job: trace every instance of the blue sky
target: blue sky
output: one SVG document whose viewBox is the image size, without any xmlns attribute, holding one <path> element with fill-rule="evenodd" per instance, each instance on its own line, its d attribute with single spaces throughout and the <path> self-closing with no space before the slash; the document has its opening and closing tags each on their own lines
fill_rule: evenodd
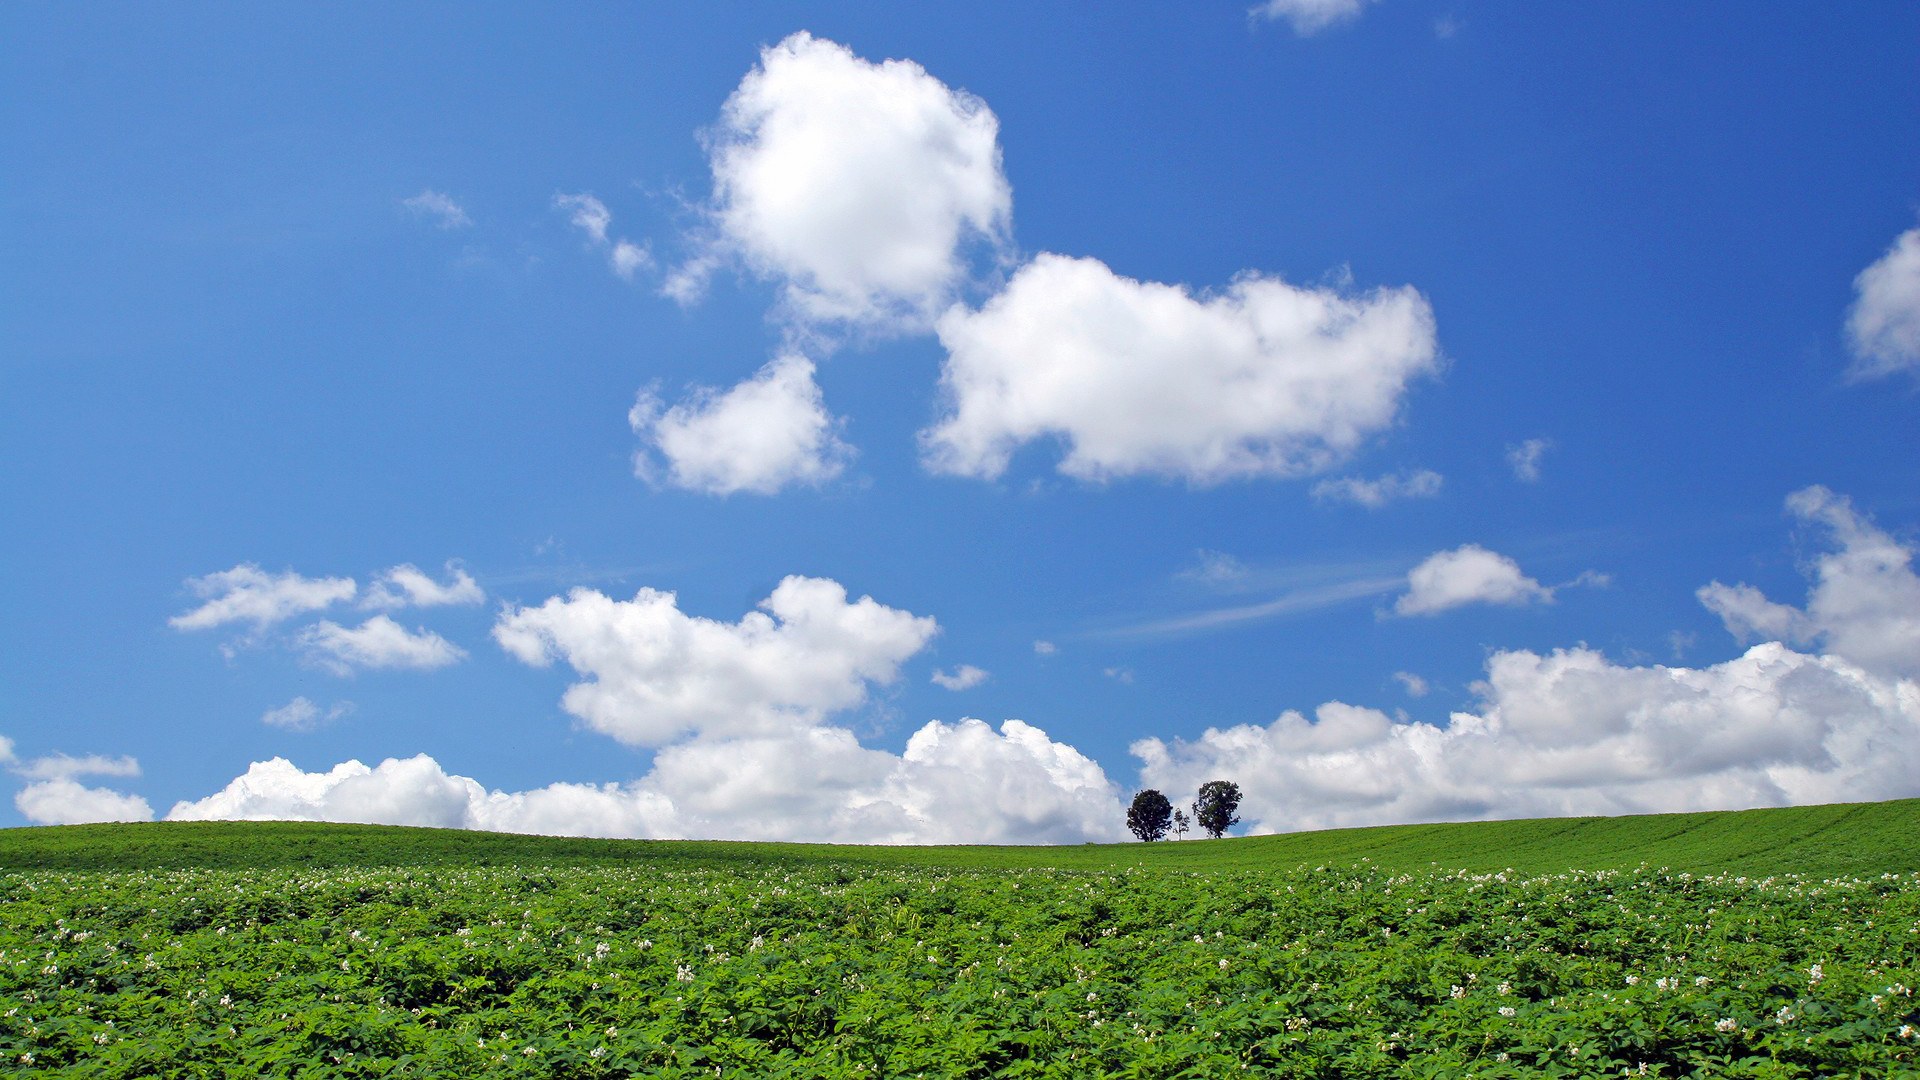
<svg viewBox="0 0 1920 1080">
<path fill-rule="evenodd" d="M 1920 11 L 1902 3 L 1555 6 L 1413 0 L 1280 0 L 1270 5 L 1008 5 L 933 12 L 876 4 L 528 7 L 9 4 L 0 14 L 0 264 L 1 552 L 14 616 L 0 630 L 0 824 L 200 816 L 309 817 L 613 835 L 1050 842 L 1119 838 L 1132 791 L 1238 780 L 1249 830 L 1546 814 L 1678 810 L 1920 795 L 1920 394 Z"/>
</svg>

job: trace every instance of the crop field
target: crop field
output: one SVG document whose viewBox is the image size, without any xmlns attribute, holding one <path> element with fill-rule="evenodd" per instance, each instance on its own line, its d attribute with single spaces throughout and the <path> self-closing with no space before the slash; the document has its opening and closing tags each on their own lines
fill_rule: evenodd
<svg viewBox="0 0 1920 1080">
<path fill-rule="evenodd" d="M 763 1077 L 1178 1076 L 1920 1076 L 1920 876 L 1910 868 L 1813 874 L 1665 868 L 1490 869 L 1408 865 L 1391 835 L 1367 841 L 1382 857 L 1313 865 L 1234 865 L 1281 838 L 1090 849 L 865 849 L 765 849 L 757 845 L 650 845 L 598 862 L 575 855 L 494 865 L 442 861 L 425 831 L 229 824 L 216 833 L 143 826 L 17 831 L 0 842 L 0 1065 L 16 1073 L 76 1076 Z M 283 853 L 301 832 L 339 846 L 397 839 L 384 862 L 366 848 L 354 864 L 209 865 L 220 845 L 273 836 Z M 84 834 L 116 869 L 25 868 Z M 1913 826 L 1912 802 L 1847 810 L 1860 837 Z M 1809 850 L 1846 862 L 1846 846 L 1832 836 Z M 134 860 L 112 837 L 147 851 Z M 1750 857 L 1729 838 L 1728 859 Z"/>
</svg>

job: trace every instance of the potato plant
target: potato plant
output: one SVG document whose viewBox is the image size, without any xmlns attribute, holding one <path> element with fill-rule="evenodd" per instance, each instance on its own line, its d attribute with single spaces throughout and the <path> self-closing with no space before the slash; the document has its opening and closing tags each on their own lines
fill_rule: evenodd
<svg viewBox="0 0 1920 1080">
<path fill-rule="evenodd" d="M 1362 865 L 1285 871 L 969 870 L 835 866 L 698 868 L 545 866 L 7 873 L 0 876 L 0 1065 L 14 1073 L 91 1077 L 1084 1077 L 1191 1077 L 1920 1076 L 1920 874 L 1828 879 L 1680 874 L 1651 869 L 1560 874 L 1399 872 Z"/>
</svg>

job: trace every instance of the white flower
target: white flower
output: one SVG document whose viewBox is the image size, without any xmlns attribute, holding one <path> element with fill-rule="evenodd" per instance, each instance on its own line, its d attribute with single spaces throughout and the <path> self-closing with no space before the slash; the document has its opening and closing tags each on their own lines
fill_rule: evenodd
<svg viewBox="0 0 1920 1080">
<path fill-rule="evenodd" d="M 694 973 L 690 966 L 684 965 L 677 965 L 676 976 L 677 981 L 688 982 L 693 981 L 694 977 Z"/>
<path fill-rule="evenodd" d="M 1714 1026 L 1716 1031 L 1722 1033 L 1730 1033 L 1738 1029 L 1738 1023 L 1733 1018 L 1722 1018 L 1716 1022 Z"/>
<path fill-rule="evenodd" d="M 1462 998 L 1466 995 L 1466 991 L 1464 987 L 1456 984 L 1451 986 L 1450 993 L 1450 997 L 1454 999 L 1458 999 Z"/>
<path fill-rule="evenodd" d="M 1499 1015 L 1506 1018 L 1513 1018 L 1516 1014 L 1516 1008 L 1509 1006 L 1503 1006 L 1498 1009 Z"/>
</svg>

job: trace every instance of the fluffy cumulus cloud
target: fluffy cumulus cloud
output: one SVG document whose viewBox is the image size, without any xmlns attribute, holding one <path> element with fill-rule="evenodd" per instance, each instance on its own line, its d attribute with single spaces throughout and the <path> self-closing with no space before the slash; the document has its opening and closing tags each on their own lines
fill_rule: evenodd
<svg viewBox="0 0 1920 1080">
<path fill-rule="evenodd" d="M 1266 0 L 1250 9 L 1253 18 L 1288 22 L 1298 36 L 1310 36 L 1337 24 L 1357 19 L 1371 0 Z"/>
<path fill-rule="evenodd" d="M 15 764 L 11 742 L 0 737 L 0 762 L 8 763 L 13 773 L 32 781 L 15 796 L 14 803 L 21 814 L 34 824 L 53 825 L 117 821 L 151 821 L 152 810 L 144 798 L 106 788 L 83 785 L 77 778 L 87 776 L 137 777 L 141 770 L 133 758 L 90 755 L 79 757 L 58 753 Z"/>
<path fill-rule="evenodd" d="M 430 670 L 454 664 L 465 658 L 466 653 L 439 635 L 423 628 L 410 631 L 386 615 L 378 615 L 351 629 L 325 619 L 302 631 L 298 637 L 298 644 L 308 662 L 339 676 L 351 675 L 356 669 L 397 669 Z"/>
<path fill-rule="evenodd" d="M 921 650 L 938 631 L 936 620 L 882 605 L 868 596 L 850 602 L 843 586 L 830 580 L 790 576 L 754 611 L 731 623 L 683 614 L 673 593 L 643 588 L 632 600 L 619 601 L 582 587 L 535 607 L 508 609 L 495 624 L 494 637 L 511 655 L 540 667 L 562 659 L 584 678 L 564 692 L 563 707 L 592 728 L 634 746 L 662 746 L 686 734 L 719 735 L 761 734 L 812 725 L 828 714 L 863 703 L 871 685 L 894 681 L 901 663 Z"/>
<path fill-rule="evenodd" d="M 449 561 L 446 567 L 448 579 L 445 583 L 436 581 L 427 574 L 411 564 L 401 564 L 381 573 L 367 591 L 363 606 L 371 608 L 400 608 L 410 606 L 423 607 L 478 604 L 485 599 L 485 592 L 463 568 Z"/>
<path fill-rule="evenodd" d="M 933 721 L 915 733 L 901 755 L 864 748 L 847 729 L 821 726 L 733 739 L 695 741 L 663 750 L 646 776 L 627 784 L 558 784 L 523 792 L 490 791 L 471 778 L 449 774 L 429 756 L 387 760 L 372 768 L 353 760 L 321 772 L 305 772 L 283 758 L 256 763 L 218 793 L 174 805 L 169 820 L 276 819 L 346 821 L 589 836 L 680 837 L 887 843 L 1038 843 L 1120 839 L 1118 791 L 1094 762 L 1032 726 L 1010 719 L 997 730 L 976 719 L 950 724 Z"/>
<path fill-rule="evenodd" d="M 1291 710 L 1270 724 L 1211 729 L 1193 741 L 1142 740 L 1131 749 L 1143 762 L 1143 783 L 1183 791 L 1216 776 L 1230 776 L 1248 792 L 1245 814 L 1259 831 L 1454 819 L 1688 811 L 1920 796 L 1920 581 L 1911 568 L 1912 552 L 1862 518 L 1846 500 L 1818 486 L 1795 493 L 1787 502 L 1794 516 L 1824 528 L 1830 549 L 1807 567 L 1813 581 L 1804 610 L 1777 604 L 1750 587 L 1706 586 L 1698 595 L 1738 636 L 1768 638 L 1734 659 L 1701 668 L 1617 664 L 1591 648 L 1495 652 L 1474 689 L 1478 702 L 1443 725 L 1393 720 L 1380 711 L 1335 702 L 1322 706 L 1311 719 Z M 1825 646 L 1820 654 L 1798 651 L 1781 639 Z"/>
<path fill-rule="evenodd" d="M 1815 557 L 1809 568 L 1813 581 L 1804 609 L 1771 601 L 1757 589 L 1745 584 L 1730 586 L 1714 581 L 1698 590 L 1698 598 L 1736 637 L 1769 639 L 1804 645 L 1819 644 L 1827 651 L 1885 678 L 1920 678 L 1920 579 L 1912 568 L 1913 552 L 1855 511 L 1849 500 L 1817 485 L 1794 493 L 1787 500 L 1788 511 L 1800 521 L 1824 529 L 1833 547 Z"/>
<path fill-rule="evenodd" d="M 1920 227 L 1902 233 L 1883 257 L 1866 268 L 1855 280 L 1856 299 L 1848 314 L 1847 329 L 1855 361 L 1851 373 L 1858 378 L 1880 377 L 1903 371 L 1920 373 Z"/>
<path fill-rule="evenodd" d="M 1687 811 L 1891 798 L 1920 795 L 1920 686 L 1883 680 L 1837 657 L 1804 655 L 1767 642 L 1728 662 L 1701 669 L 1617 665 L 1589 649 L 1499 652 L 1490 658 L 1475 710 L 1453 714 L 1448 725 L 1395 721 L 1380 711 L 1334 702 L 1320 707 L 1312 720 L 1291 710 L 1270 724 L 1211 729 L 1194 741 L 1142 740 L 1131 748 L 1142 763 L 1142 782 L 1166 790 L 1190 790 L 1212 777 L 1233 777 L 1248 794 L 1242 812 L 1255 832 L 1444 820 Z"/>
<path fill-rule="evenodd" d="M 1408 591 L 1395 602 L 1394 613 L 1405 616 L 1430 615 L 1469 604 L 1493 604 L 1513 606 L 1552 601 L 1554 590 L 1525 575 L 1513 559 L 1471 543 L 1456 549 L 1433 554 L 1408 573 Z"/>
<path fill-rule="evenodd" d="M 206 602 L 169 620 L 169 625 L 180 630 L 202 630 L 237 622 L 250 623 L 256 632 L 296 616 L 353 599 L 358 587 L 352 578 L 306 578 L 290 570 L 273 575 L 248 562 L 227 570 L 187 580 L 187 589 Z"/>
<path fill-rule="evenodd" d="M 1002 474 L 1016 449 L 1034 440 L 1059 439 L 1067 448 L 1058 470 L 1085 481 L 1154 474 L 1206 485 L 1238 477 L 1295 475 L 1327 467 L 1395 420 L 1410 381 L 1437 370 L 1439 362 L 1430 305 L 1411 287 L 1351 295 L 1329 288 L 1300 288 L 1271 277 L 1247 274 L 1217 295 L 1195 296 L 1183 287 L 1119 277 L 1098 260 L 1042 254 L 1017 272 L 1004 290 L 977 311 L 955 306 L 938 320 L 937 332 L 949 355 L 941 374 L 948 415 L 922 434 L 926 462 L 936 471 L 989 478 Z"/>
<path fill-rule="evenodd" d="M 770 494 L 788 486 L 817 486 L 838 477 L 854 452 L 836 436 L 842 422 L 827 412 L 812 362 L 795 352 L 777 357 L 749 379 L 724 392 L 699 387 L 688 400 L 667 408 L 653 392 L 642 392 L 629 414 L 629 424 L 645 445 L 635 456 L 635 473 L 648 481 L 719 495 L 743 492 Z"/>
<path fill-rule="evenodd" d="M 1412 498 L 1431 498 L 1438 495 L 1444 483 L 1442 475 L 1429 469 L 1386 475 L 1372 479 L 1357 477 L 1330 478 L 1316 483 L 1311 491 L 1314 498 L 1324 502 L 1346 502 L 1376 510 L 1394 501 Z"/>
<path fill-rule="evenodd" d="M 980 99 L 948 87 L 911 60 L 868 62 L 841 45 L 800 32 L 763 51 L 759 63 L 731 94 L 708 141 L 715 188 L 705 249 L 668 280 L 667 292 L 685 300 L 697 295 L 705 276 L 731 260 L 780 283 L 787 315 L 804 323 L 835 323 L 894 329 L 921 328 L 951 300 L 967 277 L 970 242 L 998 252 L 1006 244 L 1012 197 L 1001 167 L 996 118 Z"/>
</svg>

